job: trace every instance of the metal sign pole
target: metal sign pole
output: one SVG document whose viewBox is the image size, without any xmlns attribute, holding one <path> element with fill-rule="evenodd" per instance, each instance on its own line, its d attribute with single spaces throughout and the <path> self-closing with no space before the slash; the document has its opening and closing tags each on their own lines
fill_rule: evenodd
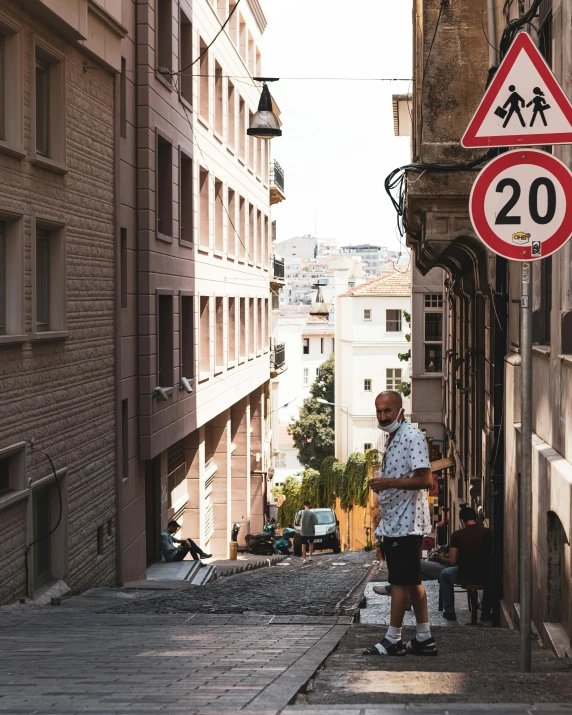
<svg viewBox="0 0 572 715">
<path fill-rule="evenodd" d="M 531 567 L 532 561 L 532 387 L 532 286 L 531 278 L 532 264 L 526 261 L 522 265 L 521 322 L 520 351 L 521 355 L 521 387 L 522 391 L 521 408 L 521 454 L 519 508 L 519 531 L 520 611 L 520 672 L 531 672 L 531 623 L 532 589 Z"/>
</svg>

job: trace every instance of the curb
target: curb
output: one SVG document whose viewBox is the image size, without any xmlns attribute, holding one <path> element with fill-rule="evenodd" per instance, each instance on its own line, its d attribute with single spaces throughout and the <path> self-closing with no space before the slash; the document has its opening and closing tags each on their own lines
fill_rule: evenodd
<svg viewBox="0 0 572 715">
<path fill-rule="evenodd" d="M 351 616 L 355 622 L 359 622 L 359 617 L 360 605 L 363 597 L 363 593 L 371 575 L 371 571 L 374 564 L 372 562 L 364 574 L 358 581 L 336 605 L 336 610 L 340 616 Z M 356 614 L 358 617 L 356 620 Z"/>
<path fill-rule="evenodd" d="M 282 555 L 272 555 L 260 561 L 253 562 L 242 564 L 237 562 L 236 566 L 233 566 L 221 568 L 217 567 L 216 564 L 213 565 L 215 569 L 217 578 L 222 578 L 232 576 L 237 574 L 269 567 L 273 566 L 289 557 Z"/>
</svg>

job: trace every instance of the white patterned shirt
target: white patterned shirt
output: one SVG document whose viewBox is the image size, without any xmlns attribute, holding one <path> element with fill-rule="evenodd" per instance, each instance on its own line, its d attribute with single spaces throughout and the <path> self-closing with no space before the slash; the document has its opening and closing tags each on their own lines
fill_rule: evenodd
<svg viewBox="0 0 572 715">
<path fill-rule="evenodd" d="M 413 490 L 387 489 L 379 493 L 380 522 L 375 532 L 377 536 L 399 537 L 411 535 L 426 535 L 431 533 L 431 523 L 428 500 L 427 489 Z M 385 452 L 380 475 L 385 478 L 412 478 L 417 469 L 430 468 L 430 463 L 427 442 L 422 432 L 404 419 Z"/>
</svg>

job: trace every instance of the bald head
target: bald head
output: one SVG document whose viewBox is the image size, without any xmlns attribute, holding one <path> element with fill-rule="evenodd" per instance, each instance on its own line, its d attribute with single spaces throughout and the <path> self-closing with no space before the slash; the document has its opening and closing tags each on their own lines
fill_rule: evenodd
<svg viewBox="0 0 572 715">
<path fill-rule="evenodd" d="M 394 421 L 398 419 L 402 405 L 402 397 L 398 392 L 390 390 L 381 392 L 377 397 L 375 401 L 376 413 L 379 424 L 383 426 L 391 425 Z"/>
</svg>

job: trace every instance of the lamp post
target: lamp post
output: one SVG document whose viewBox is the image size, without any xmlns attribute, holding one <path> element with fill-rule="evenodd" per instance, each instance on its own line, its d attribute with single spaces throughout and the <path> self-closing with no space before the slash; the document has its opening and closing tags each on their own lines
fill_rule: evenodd
<svg viewBox="0 0 572 715">
<path fill-rule="evenodd" d="M 346 461 L 350 454 L 349 449 L 349 411 L 348 407 L 342 405 L 337 403 L 333 403 L 326 400 L 322 398 L 317 398 L 317 402 L 327 405 L 332 406 L 337 406 L 342 409 L 346 410 L 346 446 L 347 454 Z"/>
</svg>

